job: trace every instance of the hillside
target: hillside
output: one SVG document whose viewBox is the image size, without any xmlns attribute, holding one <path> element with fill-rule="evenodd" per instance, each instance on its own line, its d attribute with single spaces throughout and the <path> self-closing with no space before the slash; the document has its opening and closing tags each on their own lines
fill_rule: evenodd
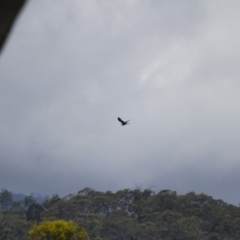
<svg viewBox="0 0 240 240">
<path fill-rule="evenodd" d="M 77 193 L 69 195 L 64 198 L 60 198 L 56 195 L 40 204 L 33 202 L 26 208 L 23 207 L 23 201 L 10 205 L 0 212 L 0 239 L 12 239 L 27 240 L 27 232 L 33 223 L 37 221 L 62 219 L 67 220 L 72 220 L 86 228 L 92 240 L 137 240 L 143 240 L 148 239 L 153 240 L 168 239 L 178 240 L 182 239 L 186 240 L 197 239 L 240 239 L 240 208 L 227 203 L 221 200 L 217 200 L 208 195 L 191 192 L 184 195 L 178 195 L 175 191 L 165 190 L 155 193 L 150 189 L 141 190 L 141 189 L 130 190 L 128 189 L 120 190 L 115 193 L 109 191 L 105 192 L 99 192 L 89 188 L 85 188 Z"/>
</svg>

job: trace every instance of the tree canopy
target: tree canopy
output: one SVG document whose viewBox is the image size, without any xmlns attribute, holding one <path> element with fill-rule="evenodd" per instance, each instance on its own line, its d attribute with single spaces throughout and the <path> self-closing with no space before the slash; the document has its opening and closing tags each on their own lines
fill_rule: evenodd
<svg viewBox="0 0 240 240">
<path fill-rule="evenodd" d="M 76 194 L 71 194 L 61 199 L 57 194 L 45 200 L 42 204 L 25 200 L 18 202 L 11 201 L 11 197 L 5 199 L 9 199 L 0 211 L 0 240 L 29 240 L 28 233 L 31 226 L 40 227 L 43 223 L 61 220 L 69 222 L 74 221 L 78 226 L 82 226 L 88 233 L 90 240 L 145 240 L 147 239 L 156 240 L 235 240 L 240 239 L 240 207 L 229 204 L 221 200 L 217 200 L 205 194 L 197 194 L 194 192 L 190 192 L 184 195 L 179 195 L 176 191 L 166 190 L 155 192 L 150 189 L 141 190 L 141 188 L 120 190 L 114 193 L 110 191 L 104 192 L 96 191 L 90 188 L 84 188 Z M 36 238 L 34 240 L 41 240 L 41 238 Z"/>
<path fill-rule="evenodd" d="M 31 239 L 34 240 L 86 240 L 88 237 L 86 230 L 78 225 L 72 221 L 67 221 L 59 220 L 57 221 L 45 221 L 43 222 L 39 225 L 34 225 L 30 231 L 29 234 Z"/>
</svg>

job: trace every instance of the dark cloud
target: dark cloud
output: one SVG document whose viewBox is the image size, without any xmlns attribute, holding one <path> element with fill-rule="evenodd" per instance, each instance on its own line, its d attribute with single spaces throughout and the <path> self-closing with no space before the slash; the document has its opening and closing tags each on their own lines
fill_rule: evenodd
<svg viewBox="0 0 240 240">
<path fill-rule="evenodd" d="M 181 194 L 189 191 L 202 192 L 238 205 L 239 197 L 236 189 L 238 185 L 239 137 L 239 72 L 238 68 L 239 56 L 239 35 L 236 29 L 239 16 L 238 11 L 240 6 L 236 3 L 197 1 L 170 2 L 162 1 L 117 1 L 113 3 L 106 1 L 98 2 L 93 0 L 82 3 L 76 0 L 70 4 L 63 1 L 55 3 L 47 1 L 29 2 L 19 19 L 0 61 L 0 136 L 0 178 L 1 186 L 10 190 L 23 193 L 36 192 L 47 194 L 57 193 L 64 195 L 75 192 L 87 186 L 100 190 L 117 190 L 121 188 L 131 188 L 140 183 L 145 187 L 154 186 L 158 189 L 168 189 L 175 190 Z M 122 127 L 117 120 L 117 116 L 130 121 L 130 125 Z"/>
</svg>

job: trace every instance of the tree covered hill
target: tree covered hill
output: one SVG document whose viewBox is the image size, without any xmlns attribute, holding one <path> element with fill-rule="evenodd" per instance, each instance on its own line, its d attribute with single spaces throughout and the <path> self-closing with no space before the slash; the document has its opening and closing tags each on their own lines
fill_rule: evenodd
<svg viewBox="0 0 240 240">
<path fill-rule="evenodd" d="M 76 194 L 71 194 L 63 198 L 56 195 L 46 199 L 42 204 L 37 203 L 30 198 L 2 206 L 2 192 L 0 195 L 0 203 L 2 207 L 0 214 L 0 239 L 15 240 L 28 240 L 28 229 L 36 222 L 40 222 L 44 220 L 72 220 L 87 229 L 91 240 L 159 240 L 163 239 L 168 240 L 193 240 L 197 239 L 218 240 L 225 240 L 240 239 L 240 207 L 234 206 L 221 200 L 215 200 L 210 196 L 203 194 L 196 194 L 192 192 L 182 195 L 178 195 L 175 191 L 165 190 L 156 193 L 149 189 L 142 190 L 138 188 L 133 190 L 128 189 L 120 190 L 115 193 L 109 191 L 105 192 L 96 191 L 90 188 L 85 188 Z"/>
</svg>

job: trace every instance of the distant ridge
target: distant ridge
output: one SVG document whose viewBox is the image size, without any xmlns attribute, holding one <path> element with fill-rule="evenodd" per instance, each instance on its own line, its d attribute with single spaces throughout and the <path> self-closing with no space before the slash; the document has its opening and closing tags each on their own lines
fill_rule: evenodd
<svg viewBox="0 0 240 240">
<path fill-rule="evenodd" d="M 35 193 L 31 193 L 30 195 L 27 195 L 19 193 L 12 193 L 11 191 L 14 202 L 15 201 L 20 201 L 24 199 L 24 198 L 28 196 L 32 196 L 33 199 L 37 202 L 41 204 L 42 204 L 45 199 L 45 196 L 43 196 L 39 194 Z"/>
</svg>

